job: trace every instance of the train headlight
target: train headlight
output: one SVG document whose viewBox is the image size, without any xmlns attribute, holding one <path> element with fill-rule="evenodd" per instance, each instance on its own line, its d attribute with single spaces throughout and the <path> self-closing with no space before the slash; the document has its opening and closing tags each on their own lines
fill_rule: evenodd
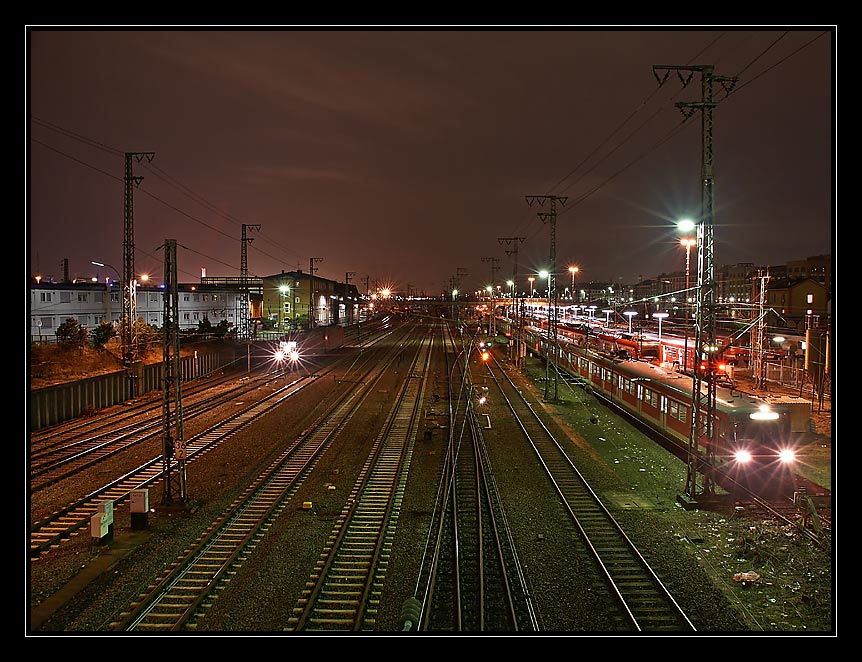
<svg viewBox="0 0 862 662">
<path fill-rule="evenodd" d="M 279 349 L 280 350 L 276 350 L 274 354 L 274 358 L 276 362 L 280 362 L 284 361 L 286 357 L 285 352 Z"/>
<path fill-rule="evenodd" d="M 750 452 L 746 450 L 739 450 L 734 453 L 734 457 L 737 462 L 741 464 L 746 464 L 752 460 L 752 456 Z"/>
<path fill-rule="evenodd" d="M 791 449 L 782 449 L 779 453 L 779 458 L 781 462 L 785 464 L 789 464 L 795 462 L 796 458 L 795 452 Z"/>
<path fill-rule="evenodd" d="M 771 411 L 769 405 L 764 404 L 760 406 L 758 411 L 754 412 L 749 415 L 752 420 L 758 420 L 762 421 L 771 420 L 775 420 L 779 418 L 778 412 Z"/>
</svg>

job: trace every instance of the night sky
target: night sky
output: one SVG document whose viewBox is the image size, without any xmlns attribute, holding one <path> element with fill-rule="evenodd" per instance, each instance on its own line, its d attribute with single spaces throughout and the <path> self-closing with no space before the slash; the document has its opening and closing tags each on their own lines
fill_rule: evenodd
<svg viewBox="0 0 862 662">
<path fill-rule="evenodd" d="M 558 271 L 577 263 L 580 280 L 626 283 L 685 268 L 675 220 L 698 215 L 701 198 L 701 112 L 686 120 L 674 103 L 702 101 L 700 73 L 684 88 L 674 73 L 659 87 L 652 66 L 714 65 L 716 75 L 739 79 L 730 96 L 715 85 L 714 137 L 715 266 L 747 262 L 765 266 L 835 252 L 836 27 L 515 27 L 211 28 L 25 27 L 27 274 L 60 279 L 65 258 L 72 278 L 116 275 L 91 264 L 92 259 L 123 269 L 124 152 L 155 152 L 152 161 L 135 162 L 134 222 L 136 271 L 162 278 L 164 240 L 175 238 L 180 282 L 197 282 L 204 267 L 208 276 L 239 276 L 242 224 L 261 227 L 249 232 L 248 271 L 255 277 L 308 267 L 313 256 L 318 275 L 343 282 L 347 271 L 362 293 L 366 282 L 439 295 L 460 269 L 462 291 L 485 287 L 495 264 L 498 283 L 511 276 L 516 242 L 523 290 L 527 275 L 550 266 L 551 222 L 538 217 L 551 207 L 528 206 L 524 196 L 565 196 L 557 206 L 556 249 Z"/>
</svg>

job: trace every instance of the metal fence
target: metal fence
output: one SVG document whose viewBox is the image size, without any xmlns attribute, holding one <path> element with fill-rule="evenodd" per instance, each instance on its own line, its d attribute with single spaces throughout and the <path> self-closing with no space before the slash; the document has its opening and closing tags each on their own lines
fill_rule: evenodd
<svg viewBox="0 0 862 662">
<path fill-rule="evenodd" d="M 29 391 L 30 430 L 34 431 L 84 415 L 88 412 L 116 405 L 132 399 L 132 384 L 128 373 L 124 370 L 103 375 Z M 246 360 L 246 350 L 231 347 L 218 352 L 200 353 L 180 359 L 180 377 L 183 383 L 204 377 L 241 359 Z M 163 363 L 143 365 L 135 382 L 137 397 L 164 387 Z"/>
</svg>

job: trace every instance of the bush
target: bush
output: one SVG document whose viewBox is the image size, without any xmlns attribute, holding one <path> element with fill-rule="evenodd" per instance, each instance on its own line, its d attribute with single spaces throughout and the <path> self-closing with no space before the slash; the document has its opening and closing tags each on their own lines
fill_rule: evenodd
<svg viewBox="0 0 862 662">
<path fill-rule="evenodd" d="M 116 336 L 117 332 L 113 324 L 102 320 L 97 327 L 90 332 L 91 344 L 96 349 L 100 349 L 104 347 L 110 339 Z"/>
<path fill-rule="evenodd" d="M 65 348 L 82 348 L 86 342 L 87 336 L 87 330 L 79 324 L 78 320 L 71 317 L 57 327 L 56 334 L 58 344 Z"/>
</svg>

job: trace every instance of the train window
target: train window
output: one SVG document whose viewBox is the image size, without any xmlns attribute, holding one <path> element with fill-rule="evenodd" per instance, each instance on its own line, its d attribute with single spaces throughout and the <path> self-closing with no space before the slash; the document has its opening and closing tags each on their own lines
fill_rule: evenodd
<svg viewBox="0 0 862 662">
<path fill-rule="evenodd" d="M 684 423 L 687 422 L 688 408 L 686 405 L 670 399 L 669 404 L 669 411 L 671 418 L 678 420 Z"/>
<path fill-rule="evenodd" d="M 650 389 L 645 388 L 643 392 L 643 401 L 649 404 L 654 407 L 658 407 L 658 394 Z"/>
</svg>

